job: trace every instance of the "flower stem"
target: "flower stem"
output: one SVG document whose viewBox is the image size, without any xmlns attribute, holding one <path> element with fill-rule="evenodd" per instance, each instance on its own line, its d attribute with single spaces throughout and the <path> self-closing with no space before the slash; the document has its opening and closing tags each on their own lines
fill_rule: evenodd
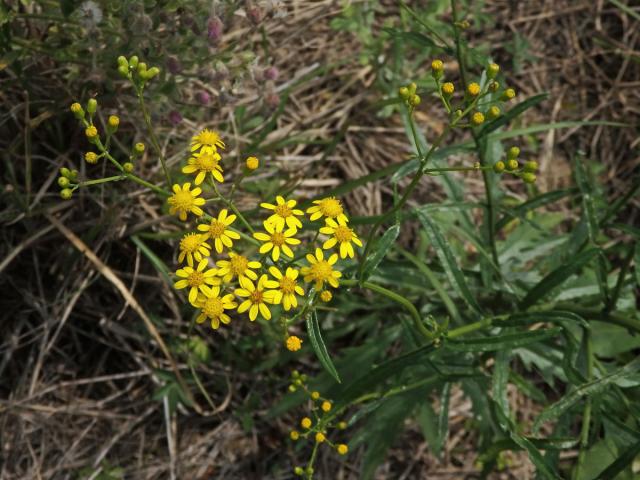
<svg viewBox="0 0 640 480">
<path fill-rule="evenodd" d="M 139 100 L 139 104 L 150 136 L 151 142 L 160 160 L 168 186 L 172 185 L 171 179 L 162 150 L 157 137 L 151 123 L 151 118 L 143 97 L 143 89 L 136 87 L 136 92 Z"/>
</svg>

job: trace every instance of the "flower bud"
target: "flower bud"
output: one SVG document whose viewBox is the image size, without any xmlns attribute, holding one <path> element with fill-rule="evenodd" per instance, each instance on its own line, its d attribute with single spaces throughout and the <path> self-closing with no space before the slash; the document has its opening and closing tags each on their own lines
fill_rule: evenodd
<svg viewBox="0 0 640 480">
<path fill-rule="evenodd" d="M 332 299 L 332 292 L 328 290 L 325 290 L 320 293 L 320 300 L 326 303 L 330 302 Z"/>
<path fill-rule="evenodd" d="M 126 173 L 131 173 L 134 171 L 134 167 L 133 163 L 129 162 L 127 162 L 123 164 L 123 168 Z"/>
<path fill-rule="evenodd" d="M 174 75 L 180 73 L 182 70 L 182 65 L 179 59 L 175 56 L 169 56 L 166 61 L 166 67 L 169 72 Z"/>
<path fill-rule="evenodd" d="M 78 170 L 74 169 L 70 170 L 69 179 L 73 181 L 73 180 L 77 179 L 79 173 Z"/>
<path fill-rule="evenodd" d="M 68 168 L 64 167 L 63 166 L 60 170 L 60 174 L 64 177 L 69 178 L 69 179 L 73 177 L 71 177 L 71 172 Z"/>
<path fill-rule="evenodd" d="M 499 65 L 495 63 L 492 63 L 488 65 L 487 70 L 487 77 L 490 79 L 494 79 L 497 75 L 500 69 Z"/>
<path fill-rule="evenodd" d="M 147 64 L 144 62 L 140 62 L 137 66 L 137 71 L 139 75 L 142 75 L 146 73 L 147 69 Z"/>
<path fill-rule="evenodd" d="M 510 148 L 507 153 L 507 158 L 509 159 L 513 159 L 518 157 L 520 153 L 520 149 L 516 146 L 514 146 Z"/>
<path fill-rule="evenodd" d="M 88 139 L 92 142 L 96 140 L 98 137 L 98 131 L 96 127 L 92 125 L 91 125 L 85 129 L 85 134 Z"/>
<path fill-rule="evenodd" d="M 92 164 L 96 164 L 98 160 L 98 155 L 94 152 L 90 151 L 85 153 L 85 159 L 87 163 Z"/>
<path fill-rule="evenodd" d="M 247 18 L 256 26 L 260 24 L 264 17 L 264 13 L 262 9 L 258 6 L 254 4 L 251 4 L 246 7 Z"/>
<path fill-rule="evenodd" d="M 409 98 L 409 102 L 410 106 L 415 107 L 416 107 L 421 103 L 421 99 L 419 95 L 415 94 L 414 94 Z"/>
<path fill-rule="evenodd" d="M 75 116 L 80 120 L 84 118 L 85 114 L 85 113 L 82 107 L 79 103 L 75 102 L 70 106 L 70 109 Z"/>
<path fill-rule="evenodd" d="M 301 421 L 300 423 L 303 428 L 308 429 L 312 426 L 312 422 L 310 418 L 306 417 L 304 417 Z"/>
<path fill-rule="evenodd" d="M 96 112 L 97 108 L 97 101 L 93 98 L 92 98 L 88 100 L 87 105 L 87 111 L 89 114 L 93 114 Z"/>
<path fill-rule="evenodd" d="M 119 117 L 115 115 L 110 115 L 107 122 L 108 128 L 111 133 L 115 133 L 117 131 L 120 121 Z"/>
<path fill-rule="evenodd" d="M 155 67 L 151 67 L 146 73 L 146 79 L 150 80 L 151 79 L 158 75 L 160 73 L 160 69 L 159 68 L 154 66 Z"/>
<path fill-rule="evenodd" d="M 122 65 L 118 67 L 118 71 L 121 76 L 126 78 L 129 74 L 129 68 L 126 66 Z"/>
<path fill-rule="evenodd" d="M 206 91 L 201 91 L 196 94 L 196 96 L 197 100 L 200 104 L 205 106 L 209 104 L 211 99 L 211 98 L 210 94 Z"/>
<path fill-rule="evenodd" d="M 417 86 L 415 82 L 411 82 L 407 87 L 408 88 L 409 96 L 410 96 L 416 93 L 417 89 Z"/>
<path fill-rule="evenodd" d="M 398 93 L 401 98 L 406 100 L 409 96 L 409 91 L 407 87 L 400 87 L 398 91 Z"/>
<path fill-rule="evenodd" d="M 137 67 L 139 62 L 139 58 L 138 57 L 134 55 L 135 56 L 130 57 L 129 61 L 129 65 L 131 68 L 135 68 Z"/>
<path fill-rule="evenodd" d="M 432 61 L 431 65 L 432 75 L 435 79 L 439 79 L 443 76 L 444 66 L 443 62 L 438 59 L 436 59 Z"/>
<path fill-rule="evenodd" d="M 299 466 L 296 466 L 294 469 L 295 476 L 296 475 L 300 476 L 304 475 L 305 472 L 303 468 Z"/>
<path fill-rule="evenodd" d="M 443 95 L 447 97 L 448 97 L 452 96 L 455 90 L 454 84 L 450 82 L 449 82 L 442 84 L 441 90 Z"/>
<path fill-rule="evenodd" d="M 328 412 L 331 410 L 332 406 L 331 402 L 327 401 L 324 401 L 321 406 L 321 408 L 324 412 Z"/>
<path fill-rule="evenodd" d="M 348 452 L 348 446 L 345 444 L 338 444 L 336 447 L 337 452 L 341 455 L 346 455 Z"/>
<path fill-rule="evenodd" d="M 537 171 L 539 167 L 538 162 L 531 160 L 524 163 L 524 171 L 527 172 L 534 173 Z"/>
<path fill-rule="evenodd" d="M 275 66 L 271 66 L 264 71 L 264 76 L 266 80 L 270 80 L 273 81 L 277 80 L 279 76 L 279 72 L 277 68 Z"/>
<path fill-rule="evenodd" d="M 490 107 L 487 112 L 487 117 L 492 120 L 497 118 L 501 115 L 501 111 L 500 108 L 494 105 L 495 106 Z"/>
<path fill-rule="evenodd" d="M 504 162 L 502 161 L 497 161 L 493 166 L 493 168 L 494 172 L 499 174 L 503 172 L 504 171 L 506 167 Z"/>
<path fill-rule="evenodd" d="M 259 167 L 259 160 L 256 156 L 251 156 L 246 159 L 246 168 L 252 171 L 255 170 Z"/>
<path fill-rule="evenodd" d="M 65 188 L 69 186 L 70 184 L 70 182 L 68 178 L 63 176 L 61 177 L 59 177 L 57 181 L 58 185 L 62 188 Z"/>
<path fill-rule="evenodd" d="M 535 183 L 536 179 L 536 175 L 530 172 L 526 172 L 522 174 L 522 178 L 525 183 L 531 184 Z"/>
<path fill-rule="evenodd" d="M 320 397 L 320 393 L 317 391 L 312 391 L 310 395 L 313 400 L 318 400 Z"/>
<path fill-rule="evenodd" d="M 293 430 L 290 432 L 290 436 L 291 440 L 295 441 L 299 439 L 299 432 L 295 430 Z"/>
<path fill-rule="evenodd" d="M 471 123 L 476 126 L 482 125 L 484 123 L 485 119 L 484 115 L 480 112 L 476 112 L 472 115 L 471 119 Z"/>
<path fill-rule="evenodd" d="M 495 81 L 494 81 L 490 83 L 488 88 L 490 92 L 494 93 L 498 91 L 500 87 L 500 86 L 499 82 Z"/>
<path fill-rule="evenodd" d="M 216 16 L 210 18 L 207 22 L 207 36 L 210 43 L 214 44 L 218 42 L 222 36 L 224 28 L 224 24 L 220 18 Z"/>
<path fill-rule="evenodd" d="M 119 56 L 117 59 L 118 66 L 123 66 L 126 68 L 128 68 L 128 60 L 123 56 Z"/>
<path fill-rule="evenodd" d="M 343 421 L 342 421 L 338 423 L 338 428 L 342 430 L 344 430 L 348 427 L 347 422 Z"/>
<path fill-rule="evenodd" d="M 516 93 L 514 89 L 513 88 L 509 88 L 505 90 L 502 95 L 501 98 L 503 101 L 508 101 L 512 99 L 516 96 Z"/>
<path fill-rule="evenodd" d="M 508 171 L 514 171 L 518 169 L 519 167 L 519 163 L 517 159 L 509 159 L 507 162 L 506 166 Z"/>
<path fill-rule="evenodd" d="M 321 443 L 325 441 L 326 439 L 325 435 L 323 433 L 319 432 L 315 434 L 315 440 L 317 443 Z"/>
<path fill-rule="evenodd" d="M 168 115 L 169 122 L 174 126 L 178 125 L 182 122 L 183 118 L 179 111 L 175 111 L 177 110 L 172 110 Z"/>
<path fill-rule="evenodd" d="M 61 190 L 60 195 L 62 199 L 67 200 L 71 198 L 72 196 L 72 190 L 68 188 L 65 188 Z"/>
<path fill-rule="evenodd" d="M 475 82 L 468 84 L 467 91 L 467 92 L 472 98 L 480 94 L 481 88 L 479 84 Z"/>
</svg>

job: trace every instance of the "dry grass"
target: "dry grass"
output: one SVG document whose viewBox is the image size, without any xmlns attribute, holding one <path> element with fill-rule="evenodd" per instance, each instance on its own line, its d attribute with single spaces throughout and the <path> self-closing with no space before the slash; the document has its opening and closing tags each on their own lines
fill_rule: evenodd
<svg viewBox="0 0 640 480">
<path fill-rule="evenodd" d="M 56 114 L 53 104 L 34 105 L 18 91 L 3 91 L 0 98 L 7 111 L 2 131 L 16 133 L 2 138 L 3 160 L 18 170 L 31 161 L 34 171 L 28 217 L 7 203 L 2 208 L 1 286 L 0 405 L 0 480 L 76 478 L 74 473 L 87 466 L 99 467 L 104 458 L 126 469 L 126 478 L 145 479 L 170 478 L 203 479 L 291 478 L 291 458 L 297 455 L 286 443 L 287 419 L 267 423 L 260 416 L 281 397 L 286 369 L 254 374 L 247 365 L 268 355 L 264 345 L 252 353 L 240 341 L 251 334 L 251 326 L 240 326 L 206 338 L 213 352 L 213 361 L 198 368 L 215 408 L 196 395 L 197 411 L 181 409 L 171 417 L 164 404 L 150 397 L 160 383 L 155 369 L 171 370 L 173 361 L 181 362 L 175 344 L 163 349 L 163 339 L 186 339 L 188 324 L 170 287 L 129 239 L 134 232 L 172 230 L 155 199 L 135 188 L 114 207 L 105 195 L 81 195 L 72 203 L 54 203 L 56 170 L 81 148 L 79 134 L 66 145 L 40 145 L 43 123 L 57 121 L 70 132 L 74 123 Z M 331 29 L 329 22 L 340 13 L 340 1 L 287 1 L 287 17 L 266 22 L 269 41 L 280 72 L 280 92 L 310 72 L 321 72 L 292 90 L 269 143 L 292 137 L 310 142 L 329 141 L 340 133 L 344 138 L 326 155 L 326 147 L 295 143 L 272 151 L 264 177 L 287 171 L 298 195 L 307 196 L 408 158 L 409 152 L 403 128 L 396 118 L 380 119 L 372 113 L 374 71 L 353 61 L 343 62 L 354 50 L 353 38 Z M 640 46 L 638 21 L 605 1 L 526 1 L 487 0 L 484 11 L 498 19 L 495 28 L 482 36 L 496 48 L 496 59 L 508 66 L 513 35 L 520 35 L 537 61 L 523 63 L 512 79 L 523 96 L 550 90 L 550 100 L 528 115 L 527 122 L 575 119 L 601 119 L 638 123 Z M 603 174 L 610 192 L 621 192 L 638 169 L 638 138 L 635 129 L 594 128 L 553 131 L 537 138 L 543 190 L 570 183 L 569 159 L 578 148 L 604 165 Z M 465 427 L 471 415 L 470 401 L 458 390 L 451 399 L 450 436 L 442 462 L 431 456 L 418 427 L 410 424 L 380 472 L 378 478 L 473 478 L 476 473 L 473 433 Z M 352 214 L 368 215 L 382 213 L 391 198 L 391 186 L 377 181 L 354 190 L 347 199 Z M 356 479 L 360 455 L 356 451 L 346 462 L 321 454 L 317 466 L 319 478 Z M 234 105 L 220 106 L 214 118 L 203 118 L 203 124 L 233 121 L 233 107 L 238 104 L 255 105 L 263 98 L 249 80 Z M 533 478 L 531 466 L 524 455 L 511 455 L 511 466 L 496 478 Z M 188 121 L 162 132 L 168 150 L 199 125 Z M 426 179 L 414 201 L 441 201 L 443 194 L 434 182 Z M 434 131 L 443 128 L 437 114 L 424 107 L 418 121 Z M 237 155 L 250 139 L 232 129 L 224 133 Z M 251 39 L 252 30 L 239 18 L 228 40 Z M 513 395 L 511 400 L 526 416 L 534 413 L 536 407 Z M 168 243 L 154 242 L 155 252 L 169 260 L 173 254 Z M 481 197 L 481 183 L 469 178 L 469 197 Z M 228 364 L 230 348 L 247 363 Z M 61 224 L 80 236 L 87 249 L 79 246 Z M 54 96 L 43 80 L 41 98 Z M 248 195 L 240 199 L 241 205 L 251 205 L 256 200 Z M 382 2 L 392 15 L 396 2 Z M 632 224 L 639 214 L 637 208 L 629 210 Z M 149 308 L 162 318 L 144 318 Z M 256 410 L 250 424 L 244 416 L 250 409 Z M 182 161 L 178 153 L 170 161 Z"/>
</svg>

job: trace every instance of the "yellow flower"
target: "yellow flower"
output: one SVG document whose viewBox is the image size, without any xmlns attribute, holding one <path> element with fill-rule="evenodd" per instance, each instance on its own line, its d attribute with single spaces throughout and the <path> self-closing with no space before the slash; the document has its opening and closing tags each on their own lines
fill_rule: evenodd
<svg viewBox="0 0 640 480">
<path fill-rule="evenodd" d="M 177 261 L 182 262 L 186 259 L 189 266 L 193 267 L 194 263 L 194 257 L 197 262 L 199 262 L 205 257 L 209 257 L 211 246 L 205 241 L 207 236 L 195 233 L 189 233 L 184 235 L 180 242 L 179 246 L 180 252 Z"/>
<path fill-rule="evenodd" d="M 472 83 L 467 86 L 467 93 L 471 96 L 476 96 L 480 93 L 481 89 L 479 84 L 475 82 Z"/>
<path fill-rule="evenodd" d="M 96 127 L 92 125 L 85 129 L 85 133 L 86 137 L 90 140 L 95 139 L 98 135 L 98 131 Z"/>
<path fill-rule="evenodd" d="M 208 265 L 208 260 L 203 258 L 195 269 L 189 266 L 183 268 L 176 271 L 176 276 L 180 278 L 173 286 L 177 289 L 190 288 L 188 297 L 190 303 L 194 304 L 197 298 L 198 292 L 200 291 L 204 293 L 207 285 L 220 285 L 220 279 L 216 277 L 216 269 L 211 269 L 205 270 Z"/>
<path fill-rule="evenodd" d="M 485 120 L 485 118 L 482 112 L 476 112 L 472 115 L 471 120 L 472 124 L 473 124 L 477 126 L 481 125 Z"/>
<path fill-rule="evenodd" d="M 291 440 L 295 441 L 299 439 L 299 432 L 295 430 L 293 430 L 290 432 L 290 436 Z"/>
<path fill-rule="evenodd" d="M 221 322 L 228 325 L 232 319 L 223 311 L 236 308 L 237 306 L 231 293 L 220 297 L 220 286 L 215 286 L 211 288 L 203 285 L 202 293 L 198 295 L 194 306 L 200 308 L 201 312 L 196 319 L 197 323 L 202 323 L 208 318 L 213 329 L 218 329 Z"/>
<path fill-rule="evenodd" d="M 338 444 L 336 448 L 338 453 L 341 455 L 346 455 L 348 452 L 348 446 L 345 444 Z"/>
<path fill-rule="evenodd" d="M 314 400 L 318 400 L 320 397 L 320 393 L 318 391 L 315 391 L 311 392 L 311 398 Z"/>
<path fill-rule="evenodd" d="M 245 257 L 237 254 L 233 252 L 229 252 L 230 260 L 219 260 L 216 264 L 218 268 L 218 275 L 223 277 L 223 282 L 229 282 L 236 276 L 241 283 L 243 279 L 247 278 L 255 281 L 258 277 L 256 273 L 251 270 L 256 269 L 261 267 L 261 263 L 256 261 L 250 261 Z"/>
<path fill-rule="evenodd" d="M 455 88 L 454 84 L 450 82 L 447 82 L 442 85 L 441 90 L 443 94 L 449 96 L 453 95 Z"/>
<path fill-rule="evenodd" d="M 337 219 L 341 219 L 345 222 L 348 222 L 348 219 L 344 212 L 341 202 L 334 197 L 328 197 L 323 199 L 312 201 L 315 205 L 307 209 L 306 213 L 310 215 L 310 220 L 314 221 L 322 217 Z"/>
<path fill-rule="evenodd" d="M 321 404 L 321 408 L 324 412 L 328 412 L 331 410 L 332 406 L 331 402 L 327 401 L 325 401 Z"/>
<path fill-rule="evenodd" d="M 259 205 L 262 207 L 269 210 L 273 210 L 275 212 L 265 221 L 274 224 L 278 227 L 283 228 L 285 224 L 292 229 L 302 228 L 302 223 L 296 216 L 304 215 L 303 210 L 294 209 L 297 202 L 294 200 L 290 200 L 286 201 L 282 196 L 276 196 L 276 204 L 262 203 Z"/>
<path fill-rule="evenodd" d="M 338 279 L 342 276 L 341 272 L 334 270 L 333 266 L 338 259 L 338 254 L 334 254 L 329 257 L 328 260 L 324 260 L 323 252 L 320 248 L 316 248 L 315 257 L 308 253 L 306 257 L 310 265 L 306 267 L 302 267 L 300 271 L 306 282 L 315 281 L 315 285 L 318 290 L 322 288 L 325 282 L 329 283 L 332 287 L 337 288 L 339 285 Z"/>
<path fill-rule="evenodd" d="M 119 125 L 120 121 L 119 117 L 115 115 L 111 115 L 108 119 L 108 123 L 109 127 L 113 128 L 117 128 Z"/>
<path fill-rule="evenodd" d="M 339 244 L 340 257 L 345 259 L 348 255 L 352 259 L 354 256 L 354 249 L 352 243 L 356 244 L 357 246 L 362 247 L 362 243 L 353 230 L 349 228 L 344 220 L 339 220 L 337 222 L 330 218 L 327 218 L 325 226 L 319 229 L 320 233 L 333 236 L 323 243 L 323 249 L 328 249 L 332 248 L 337 244 Z"/>
<path fill-rule="evenodd" d="M 232 248 L 234 240 L 240 239 L 240 235 L 228 228 L 236 219 L 236 215 L 228 215 L 228 210 L 224 209 L 219 212 L 217 219 L 212 217 L 210 224 L 201 224 L 197 226 L 198 230 L 205 233 L 205 237 L 210 238 L 213 240 L 215 248 L 218 253 L 222 253 L 224 246 Z"/>
<path fill-rule="evenodd" d="M 251 281 L 247 277 L 240 279 L 240 284 L 242 288 L 236 289 L 234 293 L 239 296 L 247 299 L 240 304 L 237 312 L 242 313 L 248 310 L 250 320 L 254 322 L 257 317 L 258 313 L 266 320 L 271 320 L 271 313 L 266 304 L 268 303 L 273 304 L 276 291 L 272 289 L 277 287 L 277 283 L 273 281 L 268 280 L 267 275 L 263 274 L 258 281 L 257 286 Z"/>
<path fill-rule="evenodd" d="M 257 232 L 253 234 L 254 238 L 265 243 L 260 247 L 259 252 L 263 254 L 271 251 L 272 260 L 276 261 L 280 258 L 280 251 L 291 258 L 295 257 L 289 245 L 296 245 L 300 244 L 300 240 L 292 238 L 296 233 L 296 228 L 290 228 L 283 232 L 284 224 L 278 225 L 265 221 L 264 226 L 267 233 L 261 232 Z"/>
<path fill-rule="evenodd" d="M 207 129 L 203 129 L 203 130 L 193 137 L 192 136 L 191 149 L 192 152 L 202 148 L 202 151 L 216 152 L 218 147 L 224 149 L 225 145 L 220 136 L 216 131 L 211 130 Z"/>
<path fill-rule="evenodd" d="M 285 311 L 288 311 L 292 308 L 297 308 L 298 303 L 296 295 L 304 295 L 304 290 L 297 283 L 299 272 L 293 268 L 288 267 L 284 275 L 281 272 L 277 267 L 273 266 L 268 269 L 271 274 L 275 279 L 278 285 L 277 290 L 278 295 L 274 299 L 276 304 L 282 303 Z"/>
<path fill-rule="evenodd" d="M 246 167 L 250 170 L 256 170 L 259 166 L 259 160 L 256 156 L 251 156 L 246 159 Z"/>
<path fill-rule="evenodd" d="M 315 440 L 317 443 L 321 443 L 325 441 L 326 439 L 325 435 L 323 433 L 319 432 L 315 434 Z"/>
<path fill-rule="evenodd" d="M 302 341 L 299 337 L 295 336 L 289 336 L 286 341 L 286 347 L 289 351 L 294 352 L 300 350 L 302 345 Z"/>
<path fill-rule="evenodd" d="M 98 160 L 98 155 L 94 152 L 90 151 L 85 153 L 85 160 L 90 164 L 96 164 Z"/>
<path fill-rule="evenodd" d="M 82 106 L 78 103 L 76 102 L 71 104 L 70 110 L 75 114 L 79 113 L 83 111 Z"/>
<path fill-rule="evenodd" d="M 207 173 L 210 173 L 215 180 L 221 183 L 224 182 L 224 178 L 222 174 L 223 170 L 219 163 L 221 158 L 219 154 L 214 151 L 202 150 L 202 151 L 194 153 L 192 157 L 188 159 L 188 164 L 182 168 L 182 173 L 191 174 L 196 173 L 194 184 L 199 185 L 205 180 Z"/>
<path fill-rule="evenodd" d="M 170 213 L 174 214 L 178 213 L 180 220 L 186 221 L 188 212 L 190 212 L 197 216 L 202 216 L 205 212 L 199 207 L 205 204 L 205 199 L 198 196 L 203 192 L 200 188 L 197 187 L 190 191 L 191 183 L 186 183 L 181 187 L 177 183 L 172 186 L 174 194 L 167 199 L 170 206 Z"/>
<path fill-rule="evenodd" d="M 306 429 L 308 429 L 311 427 L 312 423 L 311 419 L 307 417 L 304 417 L 301 421 L 301 426 Z"/>
<path fill-rule="evenodd" d="M 327 303 L 331 301 L 333 296 L 330 290 L 325 290 L 320 293 L 320 298 L 323 302 Z"/>
</svg>

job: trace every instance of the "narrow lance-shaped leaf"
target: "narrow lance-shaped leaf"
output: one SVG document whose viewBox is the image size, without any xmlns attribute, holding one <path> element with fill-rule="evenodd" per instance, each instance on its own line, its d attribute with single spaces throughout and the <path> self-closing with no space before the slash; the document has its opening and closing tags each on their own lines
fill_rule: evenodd
<svg viewBox="0 0 640 480">
<path fill-rule="evenodd" d="M 468 305 L 473 310 L 477 313 L 482 313 L 481 309 L 472 294 L 467 284 L 463 274 L 456 262 L 455 258 L 438 226 L 430 220 L 426 214 L 419 209 L 416 210 L 419 219 L 426 231 L 440 261 L 452 285 Z"/>
<path fill-rule="evenodd" d="M 311 313 L 307 317 L 306 324 L 309 337 L 312 347 L 322 365 L 325 369 L 339 384 L 341 381 L 337 371 L 330 357 L 323 339 L 321 333 L 315 309 L 313 309 Z"/>
<path fill-rule="evenodd" d="M 373 254 L 366 259 L 361 280 L 363 283 L 374 271 L 390 249 L 394 244 L 400 232 L 400 225 L 394 225 L 388 229 L 378 241 L 375 246 L 376 247 Z"/>
<path fill-rule="evenodd" d="M 570 261 L 562 265 L 548 274 L 534 286 L 520 302 L 520 308 L 524 310 L 531 306 L 541 299 L 552 290 L 561 284 L 578 271 L 598 254 L 599 250 L 598 247 L 585 251 L 571 259 Z"/>
<path fill-rule="evenodd" d="M 530 344 L 539 342 L 558 335 L 562 332 L 562 328 L 550 328 L 545 329 L 493 336 L 492 337 L 472 338 L 468 338 L 462 341 L 454 340 L 448 340 L 445 345 L 450 350 L 461 352 L 482 352 L 497 351 L 522 347 Z"/>
</svg>

